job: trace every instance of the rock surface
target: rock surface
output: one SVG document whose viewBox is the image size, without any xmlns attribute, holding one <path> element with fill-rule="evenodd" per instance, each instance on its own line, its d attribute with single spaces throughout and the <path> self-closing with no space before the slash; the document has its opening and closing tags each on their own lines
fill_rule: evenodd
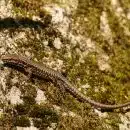
<svg viewBox="0 0 130 130">
<path fill-rule="evenodd" d="M 130 53 L 130 4 L 129 0 L 106 0 L 102 1 L 96 0 L 55 0 L 55 2 L 51 0 L 0 0 L 0 55 L 13 54 L 23 55 L 48 66 L 60 72 L 83 94 L 99 102 L 106 104 L 120 104 L 130 100 L 130 81 L 130 59 L 129 61 Z M 5 68 L 4 70 L 0 70 L 0 130 L 51 130 L 55 129 L 60 130 L 110 130 L 130 130 L 130 116 L 129 109 L 115 110 L 111 112 L 105 111 L 105 112 L 97 110 L 88 104 L 80 103 L 63 89 L 59 88 L 50 82 L 38 80 L 39 79 L 28 80 L 28 77 L 15 70 Z"/>
</svg>

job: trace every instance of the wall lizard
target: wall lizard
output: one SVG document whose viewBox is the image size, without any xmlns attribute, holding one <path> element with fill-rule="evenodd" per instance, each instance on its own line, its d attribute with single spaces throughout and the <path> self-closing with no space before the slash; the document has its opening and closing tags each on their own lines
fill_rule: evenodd
<svg viewBox="0 0 130 130">
<path fill-rule="evenodd" d="M 13 68 L 22 72 L 30 77 L 32 76 L 41 78 L 50 80 L 51 81 L 57 84 L 62 86 L 60 87 L 62 87 L 74 97 L 81 102 L 88 103 L 98 108 L 107 109 L 115 109 L 125 107 L 129 105 L 130 105 L 130 102 L 124 103 L 125 104 L 113 105 L 109 105 L 100 103 L 93 100 L 87 97 L 76 89 L 62 74 L 50 68 L 43 64 L 42 65 L 37 62 L 31 60 L 25 57 L 24 57 L 17 55 L 13 54 L 11 55 L 6 55 L 1 57 L 2 63 L 3 61 L 3 66 L 9 67 Z"/>
</svg>

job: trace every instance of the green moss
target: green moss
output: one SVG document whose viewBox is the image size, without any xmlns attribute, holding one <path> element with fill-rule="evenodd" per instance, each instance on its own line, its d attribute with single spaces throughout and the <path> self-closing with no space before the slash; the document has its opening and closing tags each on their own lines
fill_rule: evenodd
<svg viewBox="0 0 130 130">
<path fill-rule="evenodd" d="M 128 12 L 130 7 L 130 3 L 129 0 L 124 0 L 122 1 L 120 0 L 120 4 L 123 9 L 126 15 Z"/>
<path fill-rule="evenodd" d="M 30 110 L 30 106 L 27 104 L 19 104 L 15 106 L 16 112 L 17 110 L 18 115 L 24 115 L 28 114 Z"/>
<path fill-rule="evenodd" d="M 49 3 L 49 1 L 35 0 L 29 1 L 31 0 L 12 0 L 13 6 L 13 11 L 15 12 L 15 16 L 16 14 L 19 18 L 19 14 L 21 17 L 21 15 L 26 17 L 27 16 L 30 18 L 32 18 L 33 14 L 34 15 L 40 16 L 39 17 L 44 19 L 44 22 L 50 15 L 50 13 L 42 7 L 44 6 L 44 5 L 48 3 Z"/>
<path fill-rule="evenodd" d="M 3 113 L 0 118 L 0 127 L 1 125 L 4 129 L 4 127 L 7 128 L 5 127 L 11 128 L 12 126 L 12 120 L 13 120 L 11 115 L 7 113 Z"/>
<path fill-rule="evenodd" d="M 52 122 L 57 122 L 58 120 L 58 116 L 54 110 L 52 110 L 49 108 L 44 107 L 43 109 L 43 107 L 38 105 L 34 105 L 33 108 L 30 113 L 30 116 L 36 118 L 40 118 L 46 122 L 49 122 L 47 121 Z"/>
<path fill-rule="evenodd" d="M 16 119 L 15 117 L 13 122 L 14 126 L 28 127 L 30 126 L 30 122 L 28 117 L 24 116 L 17 116 Z"/>
<path fill-rule="evenodd" d="M 80 34 L 88 36 L 93 40 L 98 40 L 100 37 L 101 36 L 100 31 L 100 19 L 102 12 L 102 11 L 107 10 L 107 9 L 110 5 L 110 1 L 104 0 L 105 1 L 91 0 L 86 1 L 84 0 L 79 0 L 78 8 L 76 14 L 74 15 L 74 19 L 80 24 L 80 28 L 77 30 L 81 33 Z M 80 17 L 80 20 L 77 21 L 77 17 L 79 19 Z"/>
<path fill-rule="evenodd" d="M 106 123 L 107 124 L 111 126 L 114 130 L 119 130 L 119 126 L 117 126 L 121 123 L 122 123 L 118 114 L 116 113 L 109 113 L 109 116 L 108 117 L 104 119 Z"/>
<path fill-rule="evenodd" d="M 29 1 L 31 0 L 12 0 L 13 6 L 14 4 L 15 9 L 25 10 L 25 12 L 31 12 L 33 14 L 38 11 L 39 11 L 41 6 L 44 4 L 43 1 L 39 0 L 34 1 L 36 0 Z"/>
<path fill-rule="evenodd" d="M 32 96 L 23 96 L 22 98 L 25 104 L 28 105 L 28 104 L 31 105 L 35 104 L 36 102 L 34 97 Z"/>
<path fill-rule="evenodd" d="M 46 122 L 45 123 L 42 119 L 38 119 L 34 118 L 33 121 L 34 126 L 42 130 L 42 129 L 46 129 L 49 125 L 50 127 L 50 124 Z"/>
</svg>

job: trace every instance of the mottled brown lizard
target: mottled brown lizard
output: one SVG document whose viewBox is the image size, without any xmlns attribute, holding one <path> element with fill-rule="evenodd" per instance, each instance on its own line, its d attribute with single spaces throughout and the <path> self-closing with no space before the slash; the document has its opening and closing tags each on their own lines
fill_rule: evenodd
<svg viewBox="0 0 130 130">
<path fill-rule="evenodd" d="M 130 102 L 124 103 L 125 104 L 113 105 L 108 105 L 100 103 L 90 99 L 80 92 L 74 87 L 73 86 L 62 74 L 50 68 L 45 65 L 42 64 L 42 65 L 25 57 L 19 56 L 20 55 L 16 55 L 12 54 L 14 55 L 6 55 L 1 57 L 2 63 L 3 61 L 3 66 L 5 66 L 13 68 L 18 70 L 29 76 L 39 77 L 40 78 L 47 79 L 53 82 L 54 83 L 56 83 L 62 87 L 68 92 L 72 95 L 78 100 L 82 102 L 92 104 L 90 105 L 94 106 L 98 108 L 109 109 L 115 109 L 125 107 L 129 105 L 130 105 Z"/>
</svg>

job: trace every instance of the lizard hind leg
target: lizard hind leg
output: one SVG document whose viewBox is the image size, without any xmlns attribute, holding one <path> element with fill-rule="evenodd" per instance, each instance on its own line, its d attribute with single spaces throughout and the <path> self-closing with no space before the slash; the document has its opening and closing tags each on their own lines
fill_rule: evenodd
<svg viewBox="0 0 130 130">
<path fill-rule="evenodd" d="M 32 75 L 33 75 L 32 70 L 31 68 L 25 68 L 25 70 L 27 73 L 27 81 L 35 82 L 34 81 Z"/>
</svg>

